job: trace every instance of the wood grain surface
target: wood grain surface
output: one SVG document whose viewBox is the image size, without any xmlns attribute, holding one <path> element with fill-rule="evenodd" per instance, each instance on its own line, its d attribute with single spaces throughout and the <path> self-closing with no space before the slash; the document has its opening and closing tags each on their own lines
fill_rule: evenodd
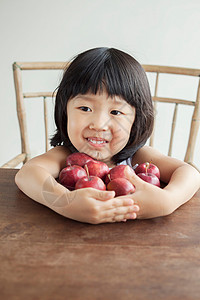
<svg viewBox="0 0 200 300">
<path fill-rule="evenodd" d="M 200 298 L 200 191 L 187 203 L 181 207 L 171 215 L 166 217 L 147 220 L 131 220 L 124 223 L 93 225 L 77 222 L 60 216 L 46 207 L 35 202 L 22 193 L 13 182 L 17 169 L 0 169 L 0 300 L 25 299 L 33 300 L 40 299 L 75 299 L 80 300 L 109 299 L 189 299 L 194 300 Z"/>
</svg>

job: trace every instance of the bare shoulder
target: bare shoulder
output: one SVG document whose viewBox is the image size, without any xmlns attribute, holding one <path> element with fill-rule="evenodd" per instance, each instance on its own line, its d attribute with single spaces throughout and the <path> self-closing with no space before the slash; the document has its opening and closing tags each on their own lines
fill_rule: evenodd
<svg viewBox="0 0 200 300">
<path fill-rule="evenodd" d="M 62 146 L 56 146 L 56 147 L 41 155 L 35 157 L 28 161 L 25 165 L 25 166 L 29 166 L 33 165 L 35 166 L 39 166 L 45 169 L 51 173 L 52 174 L 58 174 L 61 169 L 65 167 L 66 163 L 66 159 L 69 154 L 71 153 L 66 147 Z"/>
<path fill-rule="evenodd" d="M 70 152 L 66 147 L 62 146 L 57 146 L 51 149 L 47 152 L 38 156 L 33 158 L 30 162 L 32 161 L 37 162 L 45 160 L 52 160 L 61 161 L 67 157 L 70 153 Z"/>
<path fill-rule="evenodd" d="M 144 146 L 138 150 L 133 157 L 132 163 L 134 164 L 138 163 L 139 164 L 146 162 L 150 162 L 151 161 L 152 163 L 156 163 L 157 160 L 165 157 L 164 155 L 154 148 L 153 148 L 149 146 Z"/>
<path fill-rule="evenodd" d="M 148 146 L 144 146 L 138 150 L 133 157 L 133 161 L 132 159 L 133 164 L 140 163 L 138 164 L 143 163 L 147 161 L 156 164 L 156 163 L 158 164 L 165 161 L 170 162 L 170 161 L 179 165 L 184 164 L 186 164 L 182 161 L 165 155 L 156 149 L 152 147 Z"/>
</svg>

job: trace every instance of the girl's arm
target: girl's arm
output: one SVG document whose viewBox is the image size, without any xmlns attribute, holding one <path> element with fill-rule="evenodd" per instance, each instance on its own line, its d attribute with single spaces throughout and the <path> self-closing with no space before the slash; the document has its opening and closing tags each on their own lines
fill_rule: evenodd
<svg viewBox="0 0 200 300">
<path fill-rule="evenodd" d="M 164 155 L 160 153 L 154 149 L 150 147 L 145 146 L 137 152 L 133 159 L 133 164 L 139 163 L 137 164 L 143 163 L 147 161 L 157 165 L 160 170 L 161 174 L 161 180 L 167 185 L 162 189 L 145 182 L 135 175 L 131 176 L 129 175 L 129 180 L 134 184 L 136 188 L 136 192 L 131 196 L 135 203 L 139 205 L 140 209 L 138 214 L 138 218 L 149 218 L 167 215 L 171 213 L 184 203 L 191 199 L 191 198 L 200 187 L 200 173 L 196 169 L 189 165 L 183 162 L 173 158 Z"/>
<path fill-rule="evenodd" d="M 22 191 L 31 198 L 40 203 L 48 207 L 58 213 L 66 217 L 76 220 L 95 224 L 107 222 L 116 222 L 128 219 L 136 219 L 136 212 L 139 210 L 138 206 L 134 205 L 134 201 L 128 197 L 124 197 L 114 198 L 114 192 L 102 191 L 90 188 L 77 190 L 72 192 L 61 185 L 55 180 L 57 178 L 61 169 L 65 167 L 66 161 L 66 157 L 71 153 L 61 146 L 52 149 L 46 153 L 30 160 L 20 169 L 15 178 L 15 182 Z"/>
</svg>

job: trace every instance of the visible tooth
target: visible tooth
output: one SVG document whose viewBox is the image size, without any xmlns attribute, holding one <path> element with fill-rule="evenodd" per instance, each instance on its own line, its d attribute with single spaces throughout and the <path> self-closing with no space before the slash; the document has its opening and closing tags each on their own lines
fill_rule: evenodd
<svg viewBox="0 0 200 300">
<path fill-rule="evenodd" d="M 89 141 L 95 144 L 101 144 L 106 142 L 104 141 L 98 141 L 90 139 L 88 139 Z"/>
</svg>

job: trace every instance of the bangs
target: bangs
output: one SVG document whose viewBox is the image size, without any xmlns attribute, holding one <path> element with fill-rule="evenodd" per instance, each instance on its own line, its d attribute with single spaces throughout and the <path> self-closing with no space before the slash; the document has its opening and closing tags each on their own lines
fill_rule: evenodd
<svg viewBox="0 0 200 300">
<path fill-rule="evenodd" d="M 91 58 L 90 49 L 87 56 L 85 52 L 84 58 L 80 55 L 76 58 L 76 62 L 75 66 L 71 64 L 66 71 L 67 87 L 68 92 L 67 99 L 72 98 L 80 94 L 85 94 L 89 92 L 93 94 L 101 93 L 106 90 L 107 94 L 112 97 L 118 95 L 116 96 L 120 96 L 130 104 L 133 105 L 133 99 L 134 97 L 132 88 L 134 84 L 134 79 L 129 77 L 132 72 L 130 72 L 130 63 L 125 60 L 120 58 L 120 52 L 117 56 L 116 50 L 112 52 L 112 49 L 106 48 L 96 48 L 95 56 Z"/>
</svg>

